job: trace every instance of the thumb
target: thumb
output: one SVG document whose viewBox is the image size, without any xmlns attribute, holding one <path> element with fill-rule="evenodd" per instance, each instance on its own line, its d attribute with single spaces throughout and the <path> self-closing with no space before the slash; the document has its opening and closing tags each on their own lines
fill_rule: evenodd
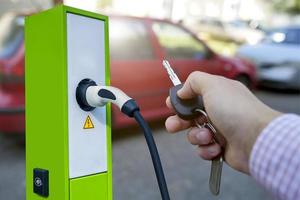
<svg viewBox="0 0 300 200">
<path fill-rule="evenodd" d="M 183 86 L 177 93 L 180 98 L 185 99 L 189 99 L 199 95 L 203 95 L 212 81 L 213 75 L 211 75 L 207 73 L 197 71 L 190 74 Z"/>
</svg>

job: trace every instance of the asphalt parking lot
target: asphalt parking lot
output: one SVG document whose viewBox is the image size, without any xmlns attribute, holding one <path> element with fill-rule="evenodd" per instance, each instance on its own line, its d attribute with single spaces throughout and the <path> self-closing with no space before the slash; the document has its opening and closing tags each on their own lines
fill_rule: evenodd
<svg viewBox="0 0 300 200">
<path fill-rule="evenodd" d="M 268 194 L 255 183 L 250 177 L 234 171 L 225 165 L 223 176 L 221 193 L 217 198 L 210 194 L 208 188 L 208 177 L 210 166 L 210 162 L 204 161 L 198 158 L 192 146 L 187 143 L 185 133 L 173 135 L 166 134 L 162 121 L 151 125 L 154 130 L 154 135 L 158 146 L 165 171 L 171 197 L 174 200 L 197 200 L 201 199 L 212 200 L 218 199 L 229 200 L 264 200 L 271 199 Z M 160 199 L 159 191 L 157 186 L 154 172 L 146 144 L 143 136 L 137 128 L 116 133 L 113 138 L 113 171 L 114 199 L 121 200 L 131 200 L 135 199 L 140 200 Z M 0 138 L 0 200 L 25 200 L 25 154 L 24 147 L 17 142 L 16 139 L 2 134 Z M 284 112 L 290 112 L 300 114 L 300 95 L 293 93 L 282 93 L 271 91 L 256 91 L 255 94 L 264 102 L 274 108 Z"/>
</svg>

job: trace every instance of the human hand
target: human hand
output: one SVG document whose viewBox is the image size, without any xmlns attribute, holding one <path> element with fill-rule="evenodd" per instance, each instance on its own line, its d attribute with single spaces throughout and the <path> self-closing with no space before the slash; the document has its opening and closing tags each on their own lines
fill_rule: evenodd
<svg viewBox="0 0 300 200">
<path fill-rule="evenodd" d="M 268 123 L 281 114 L 265 105 L 259 100 L 240 82 L 201 72 L 193 72 L 188 78 L 181 89 L 177 93 L 180 98 L 185 99 L 193 98 L 194 96 L 201 95 L 203 99 L 205 110 L 214 126 L 218 131 L 226 139 L 226 144 L 223 148 L 225 161 L 233 168 L 239 171 L 249 174 L 248 164 L 251 151 L 257 137 Z M 172 133 L 191 128 L 188 132 L 188 139 L 191 144 L 198 146 L 199 155 L 204 159 L 209 160 L 213 159 L 221 153 L 221 146 L 213 141 L 212 135 L 209 129 L 195 127 L 193 121 L 185 121 L 174 115 L 167 119 L 165 124 L 168 131 Z M 172 109 L 169 97 L 166 102 L 168 107 Z"/>
</svg>

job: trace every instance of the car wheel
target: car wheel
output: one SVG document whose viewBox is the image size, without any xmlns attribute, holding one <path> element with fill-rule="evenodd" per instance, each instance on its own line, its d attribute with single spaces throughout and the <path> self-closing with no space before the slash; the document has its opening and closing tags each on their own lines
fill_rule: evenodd
<svg viewBox="0 0 300 200">
<path fill-rule="evenodd" d="M 246 75 L 240 75 L 236 77 L 236 80 L 240 82 L 248 88 L 251 89 L 252 83 L 252 82 L 248 76 Z"/>
</svg>

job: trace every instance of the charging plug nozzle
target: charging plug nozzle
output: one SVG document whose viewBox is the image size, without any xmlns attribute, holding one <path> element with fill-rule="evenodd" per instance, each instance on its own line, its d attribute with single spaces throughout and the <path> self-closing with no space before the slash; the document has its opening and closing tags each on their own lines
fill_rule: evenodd
<svg viewBox="0 0 300 200">
<path fill-rule="evenodd" d="M 96 108 L 96 107 L 100 107 L 104 106 L 108 103 L 110 102 L 118 106 L 121 111 L 125 114 L 130 117 L 133 117 L 133 113 L 136 111 L 139 111 L 139 108 L 135 101 L 127 95 L 121 90 L 115 87 L 109 86 L 100 86 L 96 84 L 93 80 L 89 79 L 83 79 L 78 85 L 76 91 L 76 98 L 79 105 L 82 109 L 86 111 L 90 111 Z"/>
</svg>

